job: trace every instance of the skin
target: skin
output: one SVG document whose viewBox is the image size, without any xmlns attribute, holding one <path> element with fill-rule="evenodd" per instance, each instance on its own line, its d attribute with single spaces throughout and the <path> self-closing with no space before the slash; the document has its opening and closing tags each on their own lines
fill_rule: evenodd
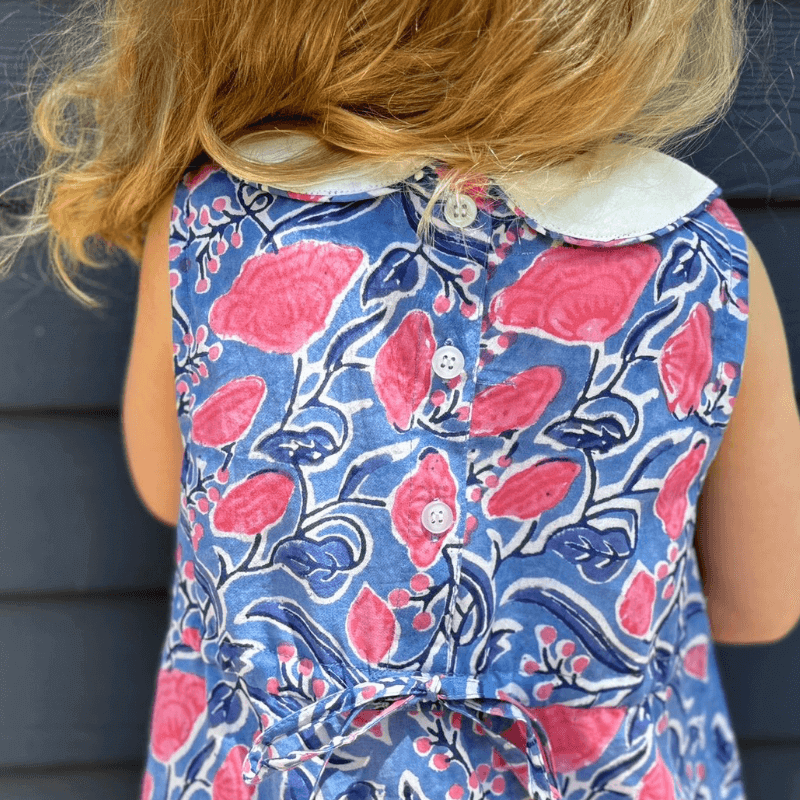
<svg viewBox="0 0 800 800">
<path fill-rule="evenodd" d="M 750 259 L 749 288 L 750 317 L 742 377 L 732 416 L 719 450 L 710 467 L 698 505 L 695 539 L 713 638 L 719 643 L 746 644 L 775 642 L 789 634 L 800 618 L 800 526 L 800 414 L 796 403 L 787 338 L 773 288 L 759 253 L 747 238 Z M 171 308 L 168 275 L 168 245 L 172 195 L 159 205 L 151 221 L 146 240 L 140 278 L 136 320 L 122 400 L 122 429 L 129 470 L 141 501 L 156 518 L 173 528 L 178 520 L 183 444 L 175 410 Z"/>
</svg>

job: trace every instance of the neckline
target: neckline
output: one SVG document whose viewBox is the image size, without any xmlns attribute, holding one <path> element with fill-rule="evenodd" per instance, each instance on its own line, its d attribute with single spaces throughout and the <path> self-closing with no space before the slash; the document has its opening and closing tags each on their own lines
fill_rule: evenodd
<svg viewBox="0 0 800 800">
<path fill-rule="evenodd" d="M 542 174 L 522 174 L 509 181 L 493 181 L 530 225 L 540 233 L 577 245 L 610 246 L 649 240 L 679 227 L 698 214 L 722 192 L 714 181 L 680 160 L 658 151 L 613 144 L 600 154 L 595 169 L 585 178 L 576 180 L 578 165 L 564 165 Z M 407 159 L 355 167 L 340 176 L 323 176 L 319 180 L 301 185 L 271 185 L 267 188 L 284 195 L 313 202 L 345 202 L 384 195 L 401 190 L 404 183 L 435 162 Z M 312 136 L 295 131 L 260 138 L 250 135 L 232 145 L 237 154 L 257 163 L 276 163 L 294 158 L 317 142 Z M 617 147 L 625 148 L 625 160 L 615 170 L 608 167 Z"/>
</svg>

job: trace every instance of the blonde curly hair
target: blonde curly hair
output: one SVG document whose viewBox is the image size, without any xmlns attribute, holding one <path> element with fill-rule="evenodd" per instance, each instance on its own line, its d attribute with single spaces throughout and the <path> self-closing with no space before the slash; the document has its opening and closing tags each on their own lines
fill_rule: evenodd
<svg viewBox="0 0 800 800">
<path fill-rule="evenodd" d="M 150 217 L 188 168 L 212 162 L 245 179 L 269 185 L 297 185 L 326 173 L 337 175 L 360 163 L 416 159 L 441 161 L 452 167 L 428 206 L 424 225 L 440 192 L 484 174 L 499 178 L 546 171 L 561 164 L 579 164 L 587 174 L 602 149 L 617 142 L 669 152 L 714 126 L 729 109 L 747 48 L 744 0 L 336 0 L 82 0 L 48 36 L 57 44 L 50 56 L 33 63 L 27 78 L 30 147 L 44 149 L 34 174 L 4 191 L 32 186 L 31 210 L 6 223 L 0 242 L 0 277 L 7 275 L 21 247 L 33 237 L 48 236 L 49 269 L 59 285 L 90 309 L 104 305 L 77 286 L 82 267 L 105 268 L 104 248 L 120 248 L 139 263 Z M 320 146 L 289 162 L 269 165 L 247 159 L 233 146 L 276 129 L 304 132 L 318 138 Z M 50 67 L 51 76 L 38 82 L 43 67 Z"/>
</svg>

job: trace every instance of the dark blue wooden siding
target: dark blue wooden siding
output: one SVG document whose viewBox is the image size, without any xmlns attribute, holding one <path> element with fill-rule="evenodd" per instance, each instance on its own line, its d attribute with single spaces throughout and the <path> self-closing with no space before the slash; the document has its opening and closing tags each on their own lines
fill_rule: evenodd
<svg viewBox="0 0 800 800">
<path fill-rule="evenodd" d="M 0 284 L 0 799 L 5 800 L 136 800 L 159 650 L 167 619 L 168 588 L 175 534 L 148 515 L 135 495 L 124 461 L 118 411 L 134 313 L 137 271 L 126 261 L 98 278 L 111 305 L 105 315 L 85 311 L 43 282 L 37 268 L 42 250 L 30 247 L 21 257 L 14 277 Z M 753 30 L 773 18 L 768 32 L 757 41 L 731 114 L 686 160 L 716 180 L 762 254 L 774 283 L 789 337 L 796 387 L 800 387 L 800 98 L 797 44 L 800 28 L 800 0 L 754 4 Z M 742 754 L 749 800 L 800 800 L 800 629 L 777 645 L 717 648 Z M 65 4 L 37 5 L 30 0 L 0 0 L 0 82 L 0 132 L 18 131 L 25 117 L 15 93 L 31 54 L 31 38 L 51 25 Z M 0 157 L 0 186 L 21 178 L 26 155 L 12 139 Z"/>
</svg>

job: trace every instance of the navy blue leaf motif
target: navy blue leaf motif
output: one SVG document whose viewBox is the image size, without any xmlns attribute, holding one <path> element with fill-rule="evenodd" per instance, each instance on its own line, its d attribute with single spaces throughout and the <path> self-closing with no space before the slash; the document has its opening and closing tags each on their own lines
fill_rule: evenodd
<svg viewBox="0 0 800 800">
<path fill-rule="evenodd" d="M 601 531 L 587 526 L 574 526 L 555 533 L 548 542 L 547 548 L 553 550 L 568 561 L 577 565 L 581 573 L 586 579 L 595 583 L 607 582 L 613 579 L 624 567 L 633 552 L 627 531 L 623 528 L 613 528 Z"/>
<path fill-rule="evenodd" d="M 287 774 L 288 796 L 287 800 L 304 800 L 309 797 L 312 789 L 311 782 L 302 769 L 290 769 Z"/>
<path fill-rule="evenodd" d="M 587 650 L 602 663 L 614 671 L 624 674 L 630 674 L 638 671 L 636 666 L 625 661 L 619 651 L 606 638 L 598 623 L 587 611 L 558 589 L 532 585 L 520 588 L 510 593 L 506 601 L 528 603 L 550 612 L 570 628 Z"/>
<path fill-rule="evenodd" d="M 387 252 L 379 261 L 379 266 L 369 275 L 364 284 L 362 292 L 362 304 L 365 305 L 373 299 L 380 298 L 395 293 L 407 294 L 413 291 L 420 279 L 419 257 L 416 250 L 409 250 L 400 246 Z"/>
<path fill-rule="evenodd" d="M 706 612 L 706 608 L 700 601 L 692 600 L 685 607 L 683 612 L 685 621 L 688 625 L 694 615 L 698 615 L 705 616 Z"/>
<path fill-rule="evenodd" d="M 212 740 L 193 758 L 186 772 L 186 782 L 191 783 L 193 782 L 204 763 L 206 759 L 215 747 L 215 742 Z"/>
<path fill-rule="evenodd" d="M 330 536 L 318 542 L 312 540 L 295 538 L 281 542 L 276 549 L 273 558 L 275 563 L 282 564 L 300 579 L 307 582 L 314 593 L 321 597 L 328 598 L 334 595 L 348 578 L 347 572 L 354 566 L 354 555 L 348 542 L 344 538 L 337 536 Z"/>
<path fill-rule="evenodd" d="M 343 482 L 339 495 L 339 499 L 342 500 L 352 496 L 367 477 L 372 473 L 391 462 L 391 456 L 386 453 L 382 453 L 371 457 L 360 463 L 351 466 Z"/>
<path fill-rule="evenodd" d="M 648 749 L 648 744 L 646 739 L 641 745 L 634 749 L 626 752 L 624 755 L 614 760 L 605 768 L 599 771 L 593 776 L 591 786 L 592 793 L 598 793 L 607 791 L 607 784 L 620 774 L 631 769 L 636 762 L 644 756 Z"/>
<path fill-rule="evenodd" d="M 628 361 L 632 359 L 644 336 L 650 328 L 658 324 L 661 319 L 673 313 L 679 302 L 679 298 L 674 297 L 666 304 L 653 310 L 649 313 L 644 315 L 633 327 L 627 336 L 620 353 L 620 358 L 624 361 Z"/>
<path fill-rule="evenodd" d="M 484 633 L 494 616 L 495 600 L 495 591 L 490 575 L 480 569 L 475 569 L 471 563 L 464 561 L 462 565 L 461 580 L 463 590 L 467 591 L 470 597 L 470 604 L 467 610 L 467 615 L 474 615 L 474 620 L 472 634 L 469 640 L 465 637 L 460 640 L 461 645 L 467 644 Z"/>
<path fill-rule="evenodd" d="M 347 348 L 368 332 L 371 328 L 382 320 L 388 310 L 384 306 L 366 318 L 340 331 L 333 340 L 325 356 L 324 363 L 324 370 L 328 371 L 340 367 L 342 359 Z"/>
<path fill-rule="evenodd" d="M 693 283 L 700 273 L 702 266 L 701 258 L 690 242 L 684 239 L 680 239 L 669 255 L 661 264 L 665 267 L 659 274 L 656 280 L 656 297 L 660 299 L 665 292 Z"/>
<path fill-rule="evenodd" d="M 571 448 L 594 451 L 605 453 L 624 442 L 626 438 L 625 430 L 618 420 L 610 416 L 595 420 L 586 419 L 575 416 L 549 426 L 545 429 L 545 433 L 552 438 Z"/>
<path fill-rule="evenodd" d="M 272 600 L 265 600 L 254 603 L 245 613 L 247 619 L 257 618 L 273 620 L 276 624 L 285 630 L 292 631 L 294 640 L 302 641 L 309 650 L 312 660 L 321 665 L 325 665 L 328 677 L 337 682 L 342 686 L 360 682 L 364 678 L 360 673 L 356 673 L 343 658 L 340 643 L 332 638 L 327 632 L 310 621 L 303 609 L 287 600 L 280 602 Z M 336 675 L 332 670 L 333 665 L 337 666 Z"/>
<path fill-rule="evenodd" d="M 316 426 L 304 430 L 282 429 L 257 443 L 253 449 L 264 454 L 275 462 L 298 466 L 304 464 L 315 464 L 335 453 L 340 449 L 338 442 L 326 428 Z"/>
<path fill-rule="evenodd" d="M 223 724 L 231 724 L 237 720 L 241 712 L 242 706 L 241 700 L 235 687 L 225 683 L 218 683 L 214 688 L 209 699 L 209 721 L 212 726 Z"/>
<path fill-rule="evenodd" d="M 734 750 L 733 743 L 730 738 L 726 735 L 721 726 L 717 723 L 713 725 L 716 754 L 716 759 L 722 764 L 728 764 L 734 756 Z"/>
<path fill-rule="evenodd" d="M 212 575 L 208 573 L 201 561 L 195 560 L 194 568 L 195 580 L 209 599 L 213 613 L 206 611 L 203 616 L 204 630 L 204 638 L 214 639 L 217 635 L 218 620 L 222 618 L 222 610 L 220 600 L 216 588 L 216 584 Z"/>
<path fill-rule="evenodd" d="M 369 210 L 381 199 L 365 198 L 365 199 L 333 204 L 310 201 L 298 213 L 292 214 L 291 221 L 292 231 L 298 231 L 304 228 L 314 227 L 316 231 L 321 228 L 344 223 L 353 220 Z"/>
<path fill-rule="evenodd" d="M 550 437 L 569 447 L 605 453 L 630 439 L 635 430 L 638 419 L 638 411 L 628 399 L 608 393 L 600 395 L 578 406 L 566 420 L 557 421 L 544 430 Z"/>
<path fill-rule="evenodd" d="M 188 452 L 188 447 L 184 451 L 181 468 L 181 481 L 182 485 L 186 485 L 189 477 L 189 471 L 191 467 L 191 461 Z"/>
<path fill-rule="evenodd" d="M 671 757 L 673 762 L 678 765 L 682 765 L 681 744 L 679 735 L 674 727 L 668 727 L 667 731 L 668 737 L 668 745 Z"/>
<path fill-rule="evenodd" d="M 242 655 L 252 649 L 249 645 L 232 641 L 227 635 L 220 641 L 219 652 L 219 660 L 222 667 L 227 671 L 240 672 L 246 669 L 248 665 L 242 660 Z"/>
<path fill-rule="evenodd" d="M 648 674 L 657 684 L 662 685 L 667 683 L 670 677 L 670 673 L 674 667 L 673 656 L 665 647 L 660 646 L 655 649 L 654 658 L 648 663 Z"/>
</svg>

